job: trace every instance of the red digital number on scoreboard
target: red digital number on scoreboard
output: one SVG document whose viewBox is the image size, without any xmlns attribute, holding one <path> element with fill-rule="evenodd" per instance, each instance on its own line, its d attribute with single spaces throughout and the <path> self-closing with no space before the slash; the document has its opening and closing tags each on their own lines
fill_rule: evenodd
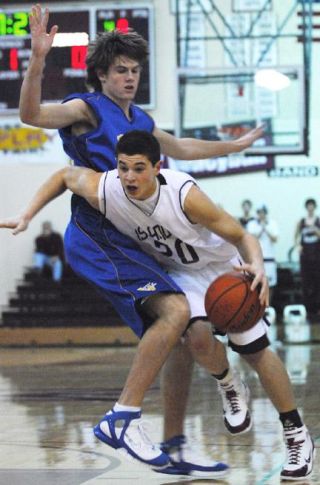
<svg viewBox="0 0 320 485">
<path fill-rule="evenodd" d="M 71 49 L 71 58 L 70 62 L 72 70 L 73 69 L 86 69 L 86 58 L 88 47 L 86 46 L 72 46 Z"/>
</svg>

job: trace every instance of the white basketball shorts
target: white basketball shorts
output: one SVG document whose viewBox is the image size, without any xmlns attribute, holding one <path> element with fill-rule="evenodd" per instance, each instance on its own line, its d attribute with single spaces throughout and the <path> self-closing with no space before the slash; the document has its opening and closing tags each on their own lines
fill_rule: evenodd
<svg viewBox="0 0 320 485">
<path fill-rule="evenodd" d="M 167 272 L 181 288 L 184 291 L 190 306 L 191 314 L 191 322 L 198 320 L 208 320 L 204 305 L 204 299 L 207 288 L 217 277 L 226 272 L 233 270 L 233 265 L 239 265 L 239 259 L 237 258 L 226 262 L 218 263 L 213 263 L 200 270 L 177 270 L 171 269 Z M 237 352 L 245 354 L 254 353 L 261 350 L 269 345 L 267 334 L 268 324 L 262 319 L 257 322 L 255 326 L 245 332 L 239 333 L 227 333 L 230 347 Z"/>
</svg>

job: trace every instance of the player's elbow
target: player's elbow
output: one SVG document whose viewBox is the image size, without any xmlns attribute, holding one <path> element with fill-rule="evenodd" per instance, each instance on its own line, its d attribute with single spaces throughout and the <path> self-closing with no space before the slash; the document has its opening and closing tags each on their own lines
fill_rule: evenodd
<svg viewBox="0 0 320 485">
<path fill-rule="evenodd" d="M 41 107 L 30 107 L 24 103 L 20 103 L 19 108 L 19 113 L 20 119 L 23 123 L 40 128 L 50 128 L 52 124 L 52 117 L 51 112 L 44 108 L 40 106 Z"/>
<path fill-rule="evenodd" d="M 24 112 L 20 110 L 20 118 L 21 122 L 22 122 L 29 125 L 34 126 L 35 126 L 35 123 L 31 116 L 27 113 L 29 112 Z"/>
<path fill-rule="evenodd" d="M 75 167 L 63 167 L 65 168 L 61 169 L 61 176 L 63 183 L 65 189 L 72 189 L 73 175 L 73 168 Z"/>
<path fill-rule="evenodd" d="M 63 169 L 63 178 L 65 189 L 69 189 L 72 192 L 85 198 L 87 194 L 87 186 L 86 181 L 87 183 L 86 173 L 87 169 L 83 169 L 78 167 L 70 166 Z"/>
<path fill-rule="evenodd" d="M 28 125 L 38 127 L 40 126 L 40 122 L 38 117 L 33 114 L 28 110 L 25 110 L 20 108 L 19 114 L 21 122 L 22 122 Z"/>
</svg>

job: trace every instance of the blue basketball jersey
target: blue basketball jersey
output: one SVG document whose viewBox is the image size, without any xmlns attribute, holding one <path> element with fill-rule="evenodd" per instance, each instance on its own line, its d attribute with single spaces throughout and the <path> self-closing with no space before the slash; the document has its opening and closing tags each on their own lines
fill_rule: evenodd
<svg viewBox="0 0 320 485">
<path fill-rule="evenodd" d="M 65 249 L 67 260 L 75 272 L 90 282 L 113 304 L 125 323 L 127 323 L 140 338 L 143 334 L 146 327 L 137 309 L 136 302 L 158 292 L 173 293 L 181 293 L 180 289 L 171 279 L 155 260 L 141 251 L 134 241 L 118 231 L 100 212 L 95 210 L 81 197 L 72 195 L 72 218 L 65 235 Z M 133 130 L 144 130 L 152 133 L 155 122 L 143 110 L 132 104 L 130 108 L 130 120 L 116 103 L 100 92 L 92 93 L 76 93 L 67 97 L 64 102 L 73 99 L 81 99 L 89 105 L 95 114 L 98 124 L 96 128 L 79 136 L 73 135 L 69 126 L 58 131 L 65 151 L 77 166 L 81 166 L 104 172 L 116 168 L 115 150 L 119 136 Z"/>
<path fill-rule="evenodd" d="M 152 133 L 154 126 L 154 122 L 152 118 L 133 103 L 130 108 L 131 119 L 129 120 L 121 108 L 109 98 L 100 92 L 94 92 L 92 93 L 76 93 L 65 98 L 64 102 L 69 101 L 76 98 L 81 99 L 89 105 L 95 114 L 98 121 L 98 127 L 89 132 L 78 136 L 72 135 L 70 127 L 59 130 L 59 133 L 62 139 L 64 149 L 77 166 L 85 166 L 101 172 L 116 168 L 115 149 L 119 136 L 133 130 L 144 130 Z"/>
</svg>

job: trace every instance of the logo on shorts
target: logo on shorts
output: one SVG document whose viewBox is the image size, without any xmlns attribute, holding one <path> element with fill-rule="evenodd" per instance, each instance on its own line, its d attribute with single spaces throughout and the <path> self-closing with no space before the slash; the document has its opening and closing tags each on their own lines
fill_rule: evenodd
<svg viewBox="0 0 320 485">
<path fill-rule="evenodd" d="M 145 286 L 138 288 L 138 291 L 156 291 L 156 287 L 157 283 L 151 282 L 150 282 L 145 285 Z"/>
</svg>

